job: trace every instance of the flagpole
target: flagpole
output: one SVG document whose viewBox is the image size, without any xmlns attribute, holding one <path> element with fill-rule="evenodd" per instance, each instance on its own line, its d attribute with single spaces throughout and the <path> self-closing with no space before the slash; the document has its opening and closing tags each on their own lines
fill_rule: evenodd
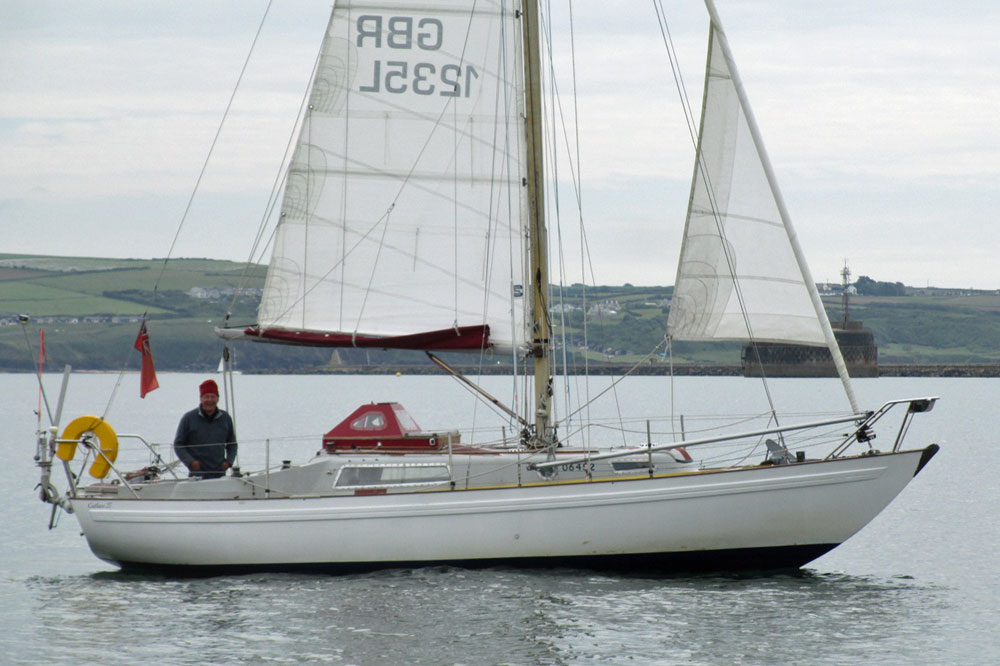
<svg viewBox="0 0 1000 666">
<path fill-rule="evenodd" d="M 36 372 L 36 377 L 39 387 L 39 394 L 40 398 L 38 410 L 39 428 L 41 423 L 41 407 L 43 402 L 50 421 L 48 422 L 53 423 L 51 411 L 42 383 L 42 378 L 40 373 L 42 360 L 39 363 L 39 368 Z M 21 325 L 26 347 L 30 356 L 32 367 L 34 367 L 34 354 L 28 334 L 27 327 L 30 322 L 30 316 L 21 313 L 18 317 L 18 323 Z"/>
<path fill-rule="evenodd" d="M 42 385 L 42 380 L 43 368 L 45 357 L 44 334 L 44 328 L 39 328 L 40 338 L 39 362 L 38 371 L 38 379 L 39 385 L 37 413 L 37 429 L 41 429 L 42 415 L 42 400 L 43 396 Z"/>
</svg>

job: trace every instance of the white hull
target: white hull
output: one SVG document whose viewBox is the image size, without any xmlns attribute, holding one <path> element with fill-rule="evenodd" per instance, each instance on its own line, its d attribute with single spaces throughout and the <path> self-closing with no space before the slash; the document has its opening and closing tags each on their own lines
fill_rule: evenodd
<svg viewBox="0 0 1000 666">
<path fill-rule="evenodd" d="M 355 496 L 249 499 L 73 499 L 73 508 L 93 552 L 100 558 L 124 566 L 167 567 L 266 568 L 305 566 L 344 569 L 443 563 L 482 564 L 531 562 L 614 564 L 637 560 L 670 568 L 768 568 L 798 566 L 843 542 L 869 522 L 897 495 L 937 448 L 875 456 L 612 481 L 551 484 L 504 488 Z"/>
</svg>

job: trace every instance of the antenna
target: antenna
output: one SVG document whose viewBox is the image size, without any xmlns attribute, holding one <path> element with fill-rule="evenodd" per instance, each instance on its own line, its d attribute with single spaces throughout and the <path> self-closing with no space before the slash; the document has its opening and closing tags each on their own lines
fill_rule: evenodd
<svg viewBox="0 0 1000 666">
<path fill-rule="evenodd" d="M 851 273 L 848 267 L 847 260 L 845 257 L 844 263 L 844 267 L 841 272 L 842 278 L 842 293 L 843 321 L 842 328 L 846 330 L 847 328 L 849 304 L 849 291 L 848 291 Z"/>
</svg>

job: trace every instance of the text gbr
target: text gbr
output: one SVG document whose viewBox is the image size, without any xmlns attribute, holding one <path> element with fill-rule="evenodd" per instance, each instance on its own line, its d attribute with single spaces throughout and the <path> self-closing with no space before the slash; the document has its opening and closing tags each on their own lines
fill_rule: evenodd
<svg viewBox="0 0 1000 666">
<path fill-rule="evenodd" d="M 420 95 L 435 95 L 448 97 L 469 96 L 472 81 L 479 78 L 478 72 L 472 65 L 448 64 L 437 67 L 434 63 L 424 62 L 411 63 L 406 60 L 387 60 L 375 59 L 373 63 L 371 84 L 360 86 L 359 91 L 369 93 L 386 92 L 396 94 L 411 92 Z M 434 18 L 419 18 L 400 16 L 361 15 L 356 22 L 357 33 L 356 42 L 357 48 L 393 49 L 404 51 L 439 51 L 442 45 L 444 28 L 441 20 Z"/>
</svg>

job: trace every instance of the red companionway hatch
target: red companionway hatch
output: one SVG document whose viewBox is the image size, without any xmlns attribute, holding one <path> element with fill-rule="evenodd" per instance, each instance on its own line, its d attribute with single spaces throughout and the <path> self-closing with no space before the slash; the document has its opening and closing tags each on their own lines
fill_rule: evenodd
<svg viewBox="0 0 1000 666">
<path fill-rule="evenodd" d="M 459 444 L 460 434 L 456 431 L 437 433 L 423 432 L 400 403 L 372 403 L 358 408 L 350 416 L 323 436 L 324 449 L 331 452 L 336 451 L 371 449 L 394 451 L 428 451 L 447 450 L 449 445 L 454 446 Z"/>
</svg>

